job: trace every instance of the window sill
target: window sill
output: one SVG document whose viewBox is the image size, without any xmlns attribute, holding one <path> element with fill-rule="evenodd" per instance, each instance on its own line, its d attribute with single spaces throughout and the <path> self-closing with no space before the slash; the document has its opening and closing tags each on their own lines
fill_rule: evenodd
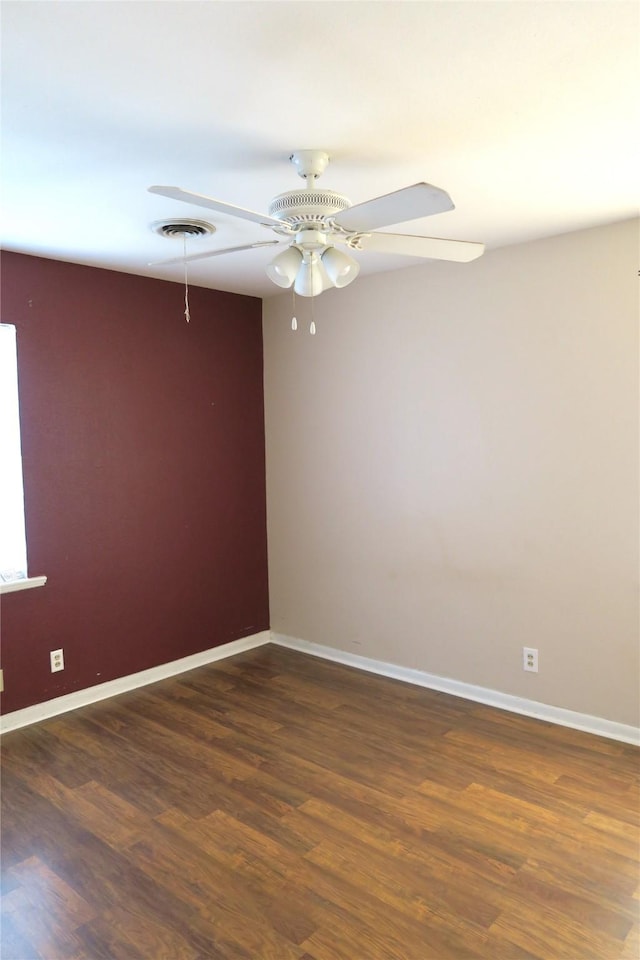
<svg viewBox="0 0 640 960">
<path fill-rule="evenodd" d="M 47 576 L 40 576 L 36 577 L 30 577 L 23 579 L 5 582 L 0 582 L 0 595 L 11 592 L 44 586 L 47 580 Z"/>
</svg>

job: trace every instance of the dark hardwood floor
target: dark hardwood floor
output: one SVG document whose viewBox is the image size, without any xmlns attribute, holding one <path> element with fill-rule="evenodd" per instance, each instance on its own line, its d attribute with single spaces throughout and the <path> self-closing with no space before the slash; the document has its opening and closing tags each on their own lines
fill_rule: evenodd
<svg viewBox="0 0 640 960">
<path fill-rule="evenodd" d="M 633 747 L 508 713 L 271 646 L 267 646 L 2 737 L 3 960 L 140 960 L 466 960 L 639 960 L 639 751 Z"/>
</svg>

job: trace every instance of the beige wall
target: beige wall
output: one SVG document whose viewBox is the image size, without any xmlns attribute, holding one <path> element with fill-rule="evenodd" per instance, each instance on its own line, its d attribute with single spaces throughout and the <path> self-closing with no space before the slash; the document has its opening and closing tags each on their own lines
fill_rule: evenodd
<svg viewBox="0 0 640 960">
<path fill-rule="evenodd" d="M 324 294 L 314 303 L 317 336 L 307 334 L 310 302 L 297 299 L 299 331 L 290 331 L 291 293 L 264 301 L 269 565 L 273 631 L 623 723 L 638 725 L 638 224 L 629 221 L 491 252 L 470 265 L 434 263 L 356 280 L 349 288 Z M 540 648 L 540 673 L 522 672 L 522 646 Z"/>
</svg>

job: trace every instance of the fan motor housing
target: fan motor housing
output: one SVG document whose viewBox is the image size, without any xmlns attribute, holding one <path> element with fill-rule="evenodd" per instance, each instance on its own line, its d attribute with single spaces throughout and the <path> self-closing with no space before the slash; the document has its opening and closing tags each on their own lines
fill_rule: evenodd
<svg viewBox="0 0 640 960">
<path fill-rule="evenodd" d="M 274 197 L 270 204 L 268 212 L 270 216 L 293 226 L 308 225 L 316 223 L 323 224 L 351 206 L 351 202 L 344 196 L 329 190 L 303 189 L 284 192 Z"/>
</svg>

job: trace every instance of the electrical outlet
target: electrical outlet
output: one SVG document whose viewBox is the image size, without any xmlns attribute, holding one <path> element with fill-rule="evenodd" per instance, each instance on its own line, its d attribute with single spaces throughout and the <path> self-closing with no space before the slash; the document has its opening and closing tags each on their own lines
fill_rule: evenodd
<svg viewBox="0 0 640 960">
<path fill-rule="evenodd" d="M 50 652 L 50 657 L 51 673 L 64 670 L 64 659 L 63 648 Z"/>
<path fill-rule="evenodd" d="M 529 648 L 523 647 L 523 670 L 531 672 L 538 672 L 538 648 Z"/>
</svg>

